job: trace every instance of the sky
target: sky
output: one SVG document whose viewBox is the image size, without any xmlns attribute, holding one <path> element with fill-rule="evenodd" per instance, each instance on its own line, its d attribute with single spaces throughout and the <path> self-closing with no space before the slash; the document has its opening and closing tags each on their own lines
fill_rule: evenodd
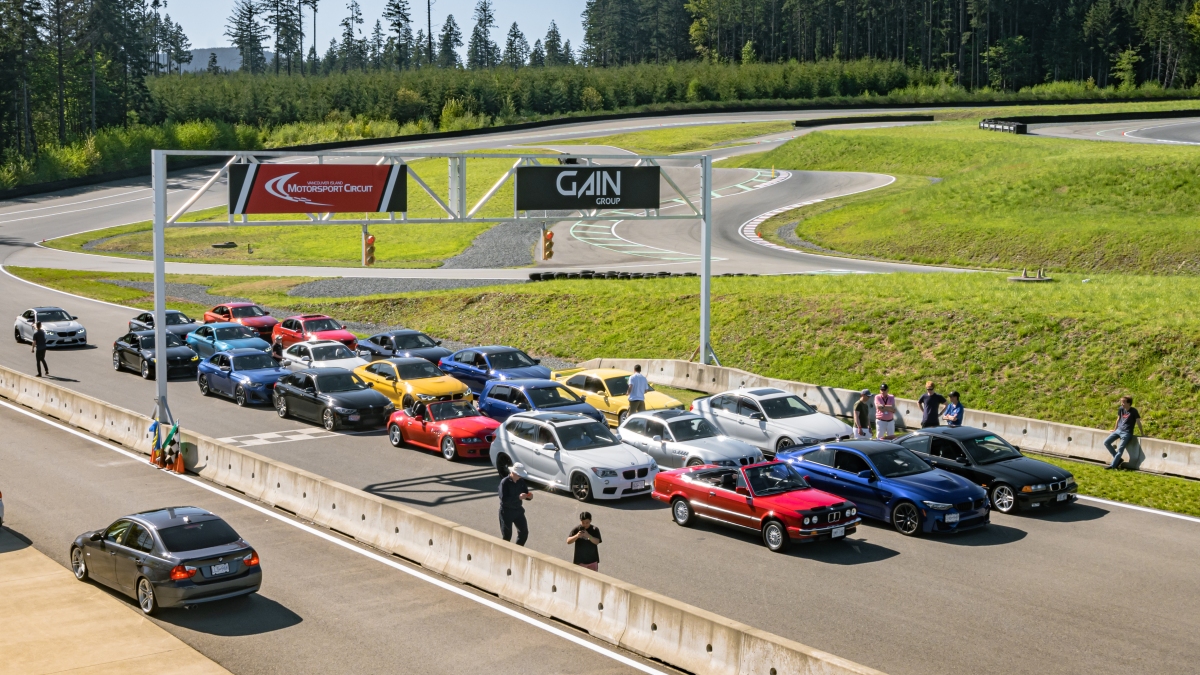
<svg viewBox="0 0 1200 675">
<path fill-rule="evenodd" d="M 509 27 L 515 20 L 531 45 L 535 40 L 544 36 L 551 20 L 555 20 L 564 39 L 569 39 L 576 50 L 582 43 L 582 13 L 586 0 L 494 0 L 498 27 L 493 32 L 493 39 L 502 46 Z M 165 12 L 177 23 L 181 24 L 194 49 L 231 46 L 224 34 L 226 24 L 235 0 L 168 0 Z M 339 23 L 346 14 L 346 0 L 320 0 L 317 15 L 317 36 L 321 53 L 325 52 L 330 39 L 341 35 Z M 466 39 L 470 35 L 471 18 L 476 0 L 435 0 L 432 11 L 435 36 L 448 14 L 453 14 Z M 369 35 L 377 19 L 381 19 L 385 0 L 359 0 L 364 16 L 363 34 Z M 414 31 L 426 25 L 426 0 L 409 0 L 413 9 Z M 305 11 L 305 52 L 311 43 L 312 14 Z M 263 46 L 271 49 L 269 42 Z"/>
</svg>

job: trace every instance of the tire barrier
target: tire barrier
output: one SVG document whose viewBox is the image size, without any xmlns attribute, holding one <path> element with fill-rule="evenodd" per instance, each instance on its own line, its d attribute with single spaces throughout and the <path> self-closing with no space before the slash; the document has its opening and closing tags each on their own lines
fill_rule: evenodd
<svg viewBox="0 0 1200 675">
<path fill-rule="evenodd" d="M 700 675 L 885 675 L 881 672 L 577 566 L 566 561 L 522 547 L 385 498 L 368 493 L 184 429 L 180 433 L 187 469 L 203 478 L 407 560 L 536 613 L 579 627 L 594 637 L 630 651 Z M 0 366 L 0 395 L 144 454 L 151 450 L 150 418 Z"/>
<path fill-rule="evenodd" d="M 979 128 L 983 130 L 988 130 L 1019 134 L 1028 134 L 1027 124 L 1015 121 L 992 119 L 983 119 L 979 124 Z"/>
</svg>

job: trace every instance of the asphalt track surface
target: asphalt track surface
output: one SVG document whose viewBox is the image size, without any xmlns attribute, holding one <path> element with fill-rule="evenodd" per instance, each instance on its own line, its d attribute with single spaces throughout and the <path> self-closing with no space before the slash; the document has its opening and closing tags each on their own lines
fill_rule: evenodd
<svg viewBox="0 0 1200 675">
<path fill-rule="evenodd" d="M 1032 128 L 1029 133 L 1037 135 L 1076 139 L 1174 145 L 1200 145 L 1200 114 L 1195 118 L 1189 118 L 1173 120 L 1161 120 L 1127 121 L 1083 124 L 1078 123 L 1055 125 L 1038 125 Z"/>
</svg>

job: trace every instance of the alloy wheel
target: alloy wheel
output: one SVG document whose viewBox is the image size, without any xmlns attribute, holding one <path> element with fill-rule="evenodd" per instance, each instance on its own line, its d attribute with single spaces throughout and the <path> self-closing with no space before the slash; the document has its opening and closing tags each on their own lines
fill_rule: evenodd
<svg viewBox="0 0 1200 675">
<path fill-rule="evenodd" d="M 443 457 L 449 461 L 455 461 L 458 457 L 457 449 L 453 438 L 448 435 L 442 439 L 441 446 L 441 453 Z"/>
<path fill-rule="evenodd" d="M 72 570 L 76 578 L 81 581 L 85 581 L 88 577 L 88 571 L 86 565 L 84 552 L 79 548 L 73 548 L 71 552 L 71 562 Z"/>
<path fill-rule="evenodd" d="M 143 360 L 141 367 L 141 376 L 147 380 L 151 379 L 151 372 L 149 362 Z"/>
<path fill-rule="evenodd" d="M 277 413 L 280 418 L 287 418 L 289 413 L 287 407 L 286 399 L 282 397 L 277 397 L 276 406 Z"/>
<path fill-rule="evenodd" d="M 994 487 L 991 495 L 994 508 L 999 512 L 1007 514 L 1013 512 L 1016 508 L 1016 501 L 1015 494 L 1010 486 L 1001 484 Z"/>
<path fill-rule="evenodd" d="M 790 438 L 785 436 L 778 441 L 776 445 L 776 454 L 778 454 L 786 451 L 786 450 L 794 445 L 794 441 Z"/>
<path fill-rule="evenodd" d="M 789 542 L 787 533 L 782 524 L 777 521 L 770 521 L 763 527 L 763 539 L 766 546 L 773 552 L 781 552 L 786 550 Z"/>
<path fill-rule="evenodd" d="M 404 442 L 402 433 L 400 427 L 395 424 L 389 426 L 388 431 L 389 441 L 393 446 L 398 448 L 402 446 Z"/>
<path fill-rule="evenodd" d="M 21 335 L 19 328 L 14 328 L 14 335 L 15 341 L 19 344 L 23 343 L 24 341 Z"/>
<path fill-rule="evenodd" d="M 620 411 L 618 415 L 618 426 L 623 426 L 625 422 L 628 417 L 628 411 L 627 410 L 623 411 Z"/>
<path fill-rule="evenodd" d="M 247 397 L 243 387 L 239 385 L 235 388 L 235 392 L 234 396 L 236 404 L 243 407 L 247 406 Z"/>
<path fill-rule="evenodd" d="M 210 387 L 206 376 L 202 375 L 198 378 L 198 384 L 200 391 L 203 396 L 208 396 L 210 393 Z"/>
<path fill-rule="evenodd" d="M 894 508 L 892 516 L 892 523 L 897 531 L 907 536 L 912 536 L 918 533 L 920 528 L 920 516 L 916 506 L 908 502 L 902 502 Z"/>
<path fill-rule="evenodd" d="M 572 494 L 577 500 L 585 502 L 592 500 L 592 491 L 590 483 L 587 477 L 582 474 L 577 473 L 572 476 L 570 485 Z"/>
<path fill-rule="evenodd" d="M 137 587 L 137 598 L 139 606 L 144 614 L 151 615 L 157 612 L 158 606 L 154 591 L 153 585 L 145 577 L 139 579 Z"/>
<path fill-rule="evenodd" d="M 686 500 L 679 498 L 674 501 L 672 505 L 672 516 L 674 520 L 678 525 L 686 527 L 691 525 L 692 521 L 693 515 L 690 505 Z"/>
<path fill-rule="evenodd" d="M 706 463 L 702 459 L 698 458 L 692 458 L 687 461 L 686 466 L 691 467 L 700 466 Z"/>
<path fill-rule="evenodd" d="M 331 409 L 327 408 L 322 412 L 322 419 L 323 427 L 328 431 L 334 431 L 337 427 L 337 421 L 334 413 Z"/>
<path fill-rule="evenodd" d="M 119 353 L 114 351 L 112 360 L 113 366 L 115 371 L 120 371 L 122 368 L 121 358 Z"/>
</svg>

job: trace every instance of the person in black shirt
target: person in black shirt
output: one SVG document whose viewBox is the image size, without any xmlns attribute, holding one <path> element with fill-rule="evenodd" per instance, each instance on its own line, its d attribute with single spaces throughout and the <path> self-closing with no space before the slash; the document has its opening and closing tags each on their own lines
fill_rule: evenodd
<svg viewBox="0 0 1200 675">
<path fill-rule="evenodd" d="M 33 335 L 33 343 L 31 351 L 35 353 L 36 364 L 37 368 L 37 377 L 42 377 L 42 370 L 44 365 L 46 375 L 50 374 L 49 367 L 45 360 L 46 344 L 46 336 L 41 322 L 36 322 L 36 330 Z"/>
<path fill-rule="evenodd" d="M 940 426 L 940 407 L 946 403 L 946 399 L 935 391 L 935 387 L 932 381 L 926 382 L 926 393 L 919 398 L 918 402 L 922 412 L 922 417 L 921 428 L 937 427 Z"/>
<path fill-rule="evenodd" d="M 1132 397 L 1126 395 L 1120 399 L 1120 405 L 1115 430 L 1104 440 L 1104 445 L 1113 457 L 1113 462 L 1105 468 L 1111 470 L 1119 468 L 1122 463 L 1122 457 L 1129 444 L 1134 438 L 1134 431 L 1135 425 L 1139 434 L 1144 435 L 1144 431 L 1140 419 L 1140 414 L 1136 408 L 1132 407 Z M 1114 442 L 1120 440 L 1119 446 L 1114 447 Z"/>
<path fill-rule="evenodd" d="M 510 474 L 500 481 L 498 492 L 500 502 L 499 517 L 502 538 L 508 542 L 511 538 L 514 524 L 517 530 L 516 544 L 523 547 L 529 535 L 527 522 L 522 501 L 530 501 L 532 497 L 525 480 L 528 474 L 523 464 L 515 463 L 510 468 Z"/>
<path fill-rule="evenodd" d="M 591 514 L 585 511 L 579 514 L 580 524 L 570 531 L 567 540 L 567 544 L 574 544 L 574 550 L 573 563 L 597 572 L 599 560 L 597 545 L 602 542 L 600 531 L 591 524 L 592 520 Z"/>
</svg>

